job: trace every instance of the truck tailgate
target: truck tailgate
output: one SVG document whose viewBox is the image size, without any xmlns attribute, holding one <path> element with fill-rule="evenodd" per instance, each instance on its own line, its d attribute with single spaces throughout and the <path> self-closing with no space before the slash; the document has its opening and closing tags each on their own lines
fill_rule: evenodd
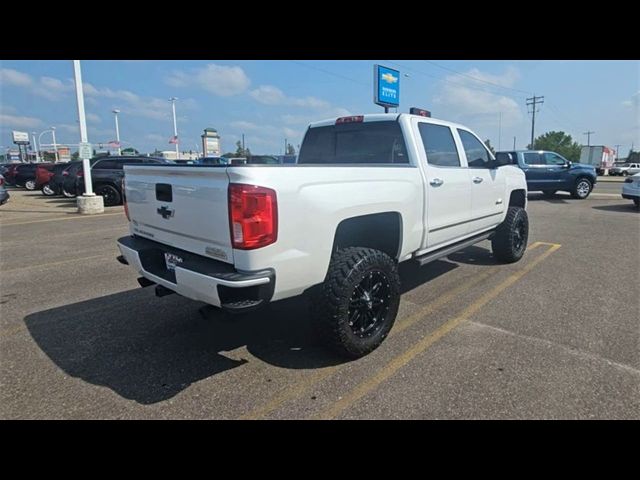
<svg viewBox="0 0 640 480">
<path fill-rule="evenodd" d="M 228 187 L 229 181 L 226 167 L 205 166 L 177 166 L 125 165 L 126 198 L 131 224 L 131 232 L 137 235 L 214 259 L 233 264 L 233 252 L 230 235 L 228 211 Z"/>
</svg>

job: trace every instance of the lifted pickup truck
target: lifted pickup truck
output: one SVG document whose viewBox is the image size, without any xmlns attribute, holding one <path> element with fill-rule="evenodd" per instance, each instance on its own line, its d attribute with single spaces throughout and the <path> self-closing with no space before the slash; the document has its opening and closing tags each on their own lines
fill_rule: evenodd
<svg viewBox="0 0 640 480">
<path fill-rule="evenodd" d="M 527 190 L 524 173 L 514 165 L 500 165 L 476 135 L 462 125 L 409 114 L 374 114 L 338 118 L 311 124 L 305 134 L 297 164 L 217 166 L 177 165 L 125 165 L 125 203 L 131 235 L 119 239 L 120 261 L 138 270 L 142 287 L 156 284 L 156 294 L 176 293 L 231 311 L 245 311 L 273 301 L 306 293 L 311 297 L 311 315 L 325 340 L 347 356 L 359 357 L 375 349 L 390 332 L 397 314 L 401 290 L 397 263 L 412 260 L 424 264 L 489 238 L 496 258 L 505 262 L 517 262 L 525 251 L 528 237 Z"/>
</svg>

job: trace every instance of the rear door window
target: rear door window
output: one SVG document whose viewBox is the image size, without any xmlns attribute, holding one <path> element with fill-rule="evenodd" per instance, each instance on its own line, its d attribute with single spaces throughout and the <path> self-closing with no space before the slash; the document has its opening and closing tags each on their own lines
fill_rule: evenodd
<svg viewBox="0 0 640 480">
<path fill-rule="evenodd" d="M 527 165 L 546 165 L 545 159 L 539 153 L 535 152 L 526 152 L 528 153 L 523 153 L 523 157 L 524 161 Z"/>
<path fill-rule="evenodd" d="M 406 147 L 400 125 L 395 121 L 382 121 L 376 122 L 349 123 L 312 128 L 308 129 L 303 142 L 298 160 L 298 164 L 405 164 L 409 163 Z"/>
<path fill-rule="evenodd" d="M 427 157 L 427 163 L 431 165 L 446 167 L 461 167 L 460 160 L 456 145 L 450 128 L 446 126 L 421 122 L 418 125 L 420 134 Z"/>
</svg>

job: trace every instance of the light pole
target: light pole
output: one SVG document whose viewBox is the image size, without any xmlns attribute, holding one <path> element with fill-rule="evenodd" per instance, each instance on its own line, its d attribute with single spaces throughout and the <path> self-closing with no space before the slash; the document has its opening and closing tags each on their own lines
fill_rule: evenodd
<svg viewBox="0 0 640 480">
<path fill-rule="evenodd" d="M 55 135 L 56 127 L 54 126 L 51 127 L 53 142 L 55 158 L 55 163 L 58 163 L 59 159 L 58 155 L 56 138 Z"/>
<path fill-rule="evenodd" d="M 36 136 L 35 138 L 36 132 L 34 132 L 36 131 L 32 132 L 32 136 L 34 149 L 35 152 L 36 162 L 40 161 L 38 148 L 38 144 L 36 142 Z"/>
<path fill-rule="evenodd" d="M 175 101 L 179 98 L 175 97 L 171 97 L 169 100 L 172 104 L 173 123 L 174 131 L 174 136 L 176 155 L 176 159 L 179 160 L 180 158 L 178 139 L 177 125 L 176 116 Z"/>
<path fill-rule="evenodd" d="M 111 111 L 114 113 L 115 121 L 116 139 L 117 145 L 118 143 L 117 152 L 118 156 L 120 156 L 121 155 L 120 138 L 119 132 L 118 115 L 121 111 L 119 109 L 115 109 Z"/>
</svg>

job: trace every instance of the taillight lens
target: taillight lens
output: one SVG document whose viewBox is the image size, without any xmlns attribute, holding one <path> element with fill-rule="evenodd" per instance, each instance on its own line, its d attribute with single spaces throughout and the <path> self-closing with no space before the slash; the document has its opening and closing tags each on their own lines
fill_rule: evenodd
<svg viewBox="0 0 640 480">
<path fill-rule="evenodd" d="M 231 241 L 234 248 L 245 250 L 260 248 L 274 243 L 277 239 L 278 220 L 277 215 L 277 200 L 275 191 L 264 187 L 242 184 L 230 184 L 228 190 L 228 197 Z"/>
<path fill-rule="evenodd" d="M 66 170 L 62 172 L 62 176 L 68 176 L 69 174 L 70 173 Z"/>
<path fill-rule="evenodd" d="M 75 176 L 79 178 L 84 176 L 84 174 L 83 170 L 79 170 L 76 174 L 77 175 Z"/>
<path fill-rule="evenodd" d="M 127 201 L 126 197 L 125 180 L 123 177 L 121 184 L 121 189 L 123 202 L 124 210 L 126 217 L 128 221 L 131 221 L 129 214 Z"/>
</svg>

